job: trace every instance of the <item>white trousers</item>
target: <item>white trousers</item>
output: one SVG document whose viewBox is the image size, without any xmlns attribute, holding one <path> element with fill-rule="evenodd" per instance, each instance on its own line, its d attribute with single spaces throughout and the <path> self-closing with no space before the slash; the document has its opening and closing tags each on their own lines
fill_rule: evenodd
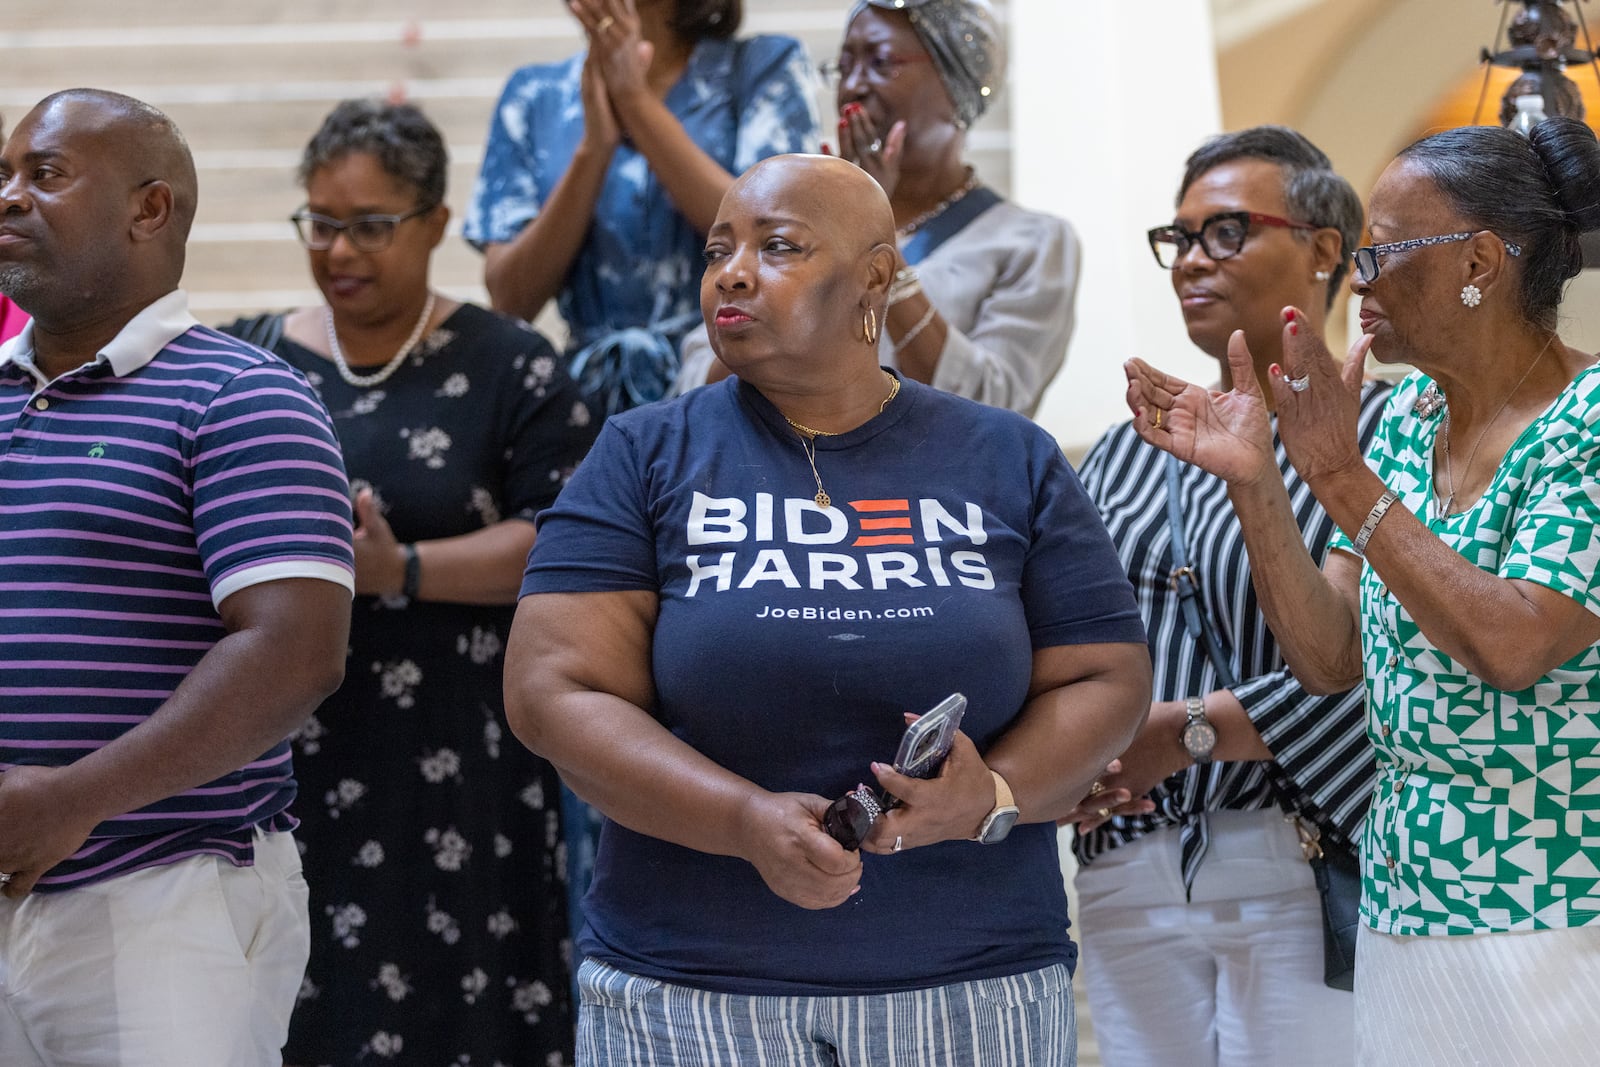
<svg viewBox="0 0 1600 1067">
<path fill-rule="evenodd" d="M 54 894 L 33 894 L 20 900 L 0 898 L 0 1063 L 7 1067 L 277 1067 L 309 952 L 307 893 L 298 852 L 290 833 L 257 835 L 255 866 L 240 869 L 217 857 L 200 856 Z"/>
<path fill-rule="evenodd" d="M 1311 870 L 1302 857 L 1294 829 L 1278 810 L 1211 814 L 1212 843 L 1186 903 L 1181 876 L 1179 834 L 1176 828 L 1163 829 L 1102 855 L 1076 875 L 1082 960 L 1078 975 L 1086 988 L 1091 1026 L 1106 1067 L 1347 1067 L 1354 1065 L 1354 996 L 1325 986 L 1320 902 Z"/>
<path fill-rule="evenodd" d="M 1358 931 L 1356 995 L 1359 1064 L 1366 1067 L 1589 1067 L 1600 1062 L 1600 930 L 1594 927 L 1448 937 L 1388 936 L 1363 927 Z"/>
</svg>

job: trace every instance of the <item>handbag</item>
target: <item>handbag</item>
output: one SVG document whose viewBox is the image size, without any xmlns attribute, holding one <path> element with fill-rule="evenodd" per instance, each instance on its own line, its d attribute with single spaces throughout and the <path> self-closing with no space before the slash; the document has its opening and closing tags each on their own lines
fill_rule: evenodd
<svg viewBox="0 0 1600 1067">
<path fill-rule="evenodd" d="M 1349 991 L 1354 988 L 1355 950 L 1361 894 L 1360 862 L 1356 856 L 1334 844 L 1324 849 L 1320 827 L 1300 810 L 1292 787 L 1275 762 L 1265 764 L 1276 799 L 1296 828 L 1303 855 L 1311 867 L 1320 898 L 1323 923 L 1324 981 L 1328 987 Z M 1180 489 L 1180 460 L 1168 453 L 1166 469 L 1167 501 L 1173 586 L 1179 597 L 1181 613 L 1187 634 L 1207 651 L 1223 688 L 1231 689 L 1238 683 L 1221 638 L 1199 607 L 1197 574 L 1187 560 L 1185 531 Z"/>
</svg>

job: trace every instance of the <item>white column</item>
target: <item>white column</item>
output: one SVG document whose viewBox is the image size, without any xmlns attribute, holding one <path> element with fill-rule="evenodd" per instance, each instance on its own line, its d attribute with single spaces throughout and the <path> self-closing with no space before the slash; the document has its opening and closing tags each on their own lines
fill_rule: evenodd
<svg viewBox="0 0 1600 1067">
<path fill-rule="evenodd" d="M 1037 417 L 1075 460 L 1109 426 L 1127 417 L 1121 362 L 1137 354 L 1173 372 L 1205 383 L 1215 380 L 1216 364 L 1189 344 L 1167 274 L 1157 267 L 1145 241 L 1145 230 L 1170 220 L 1184 159 L 1206 137 L 1220 130 L 1220 111 L 1209 0 L 1010 0 L 1013 192 L 1019 204 L 1060 215 L 1072 221 L 1084 244 L 1083 272 L 1077 294 L 1077 323 L 1064 369 L 1045 396 Z"/>
</svg>

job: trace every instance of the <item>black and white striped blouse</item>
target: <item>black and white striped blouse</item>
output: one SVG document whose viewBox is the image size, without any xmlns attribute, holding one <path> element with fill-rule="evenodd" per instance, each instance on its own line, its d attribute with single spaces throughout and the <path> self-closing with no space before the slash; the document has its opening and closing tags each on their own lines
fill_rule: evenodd
<svg viewBox="0 0 1600 1067">
<path fill-rule="evenodd" d="M 1250 577 L 1243 535 L 1221 479 L 1184 464 L 1180 480 L 1189 560 L 1198 573 L 1200 605 L 1231 650 L 1232 668 L 1240 682 L 1233 690 L 1295 791 L 1301 810 L 1352 850 L 1374 788 L 1376 762 L 1368 738 L 1362 688 L 1331 696 L 1309 695 L 1286 668 L 1277 643 L 1263 616 Z M 1144 443 L 1127 423 L 1104 434 L 1086 457 L 1079 476 L 1100 511 L 1134 587 L 1148 633 L 1154 669 L 1154 700 L 1178 700 L 1220 689 L 1215 669 L 1202 646 L 1187 635 L 1170 575 L 1165 453 Z M 1158 809 L 1149 815 L 1117 818 L 1074 841 L 1079 864 L 1088 865 L 1100 854 L 1164 826 L 1182 825 L 1184 881 L 1190 885 L 1209 842 L 1205 811 L 1265 809 L 1276 805 L 1264 763 L 1218 762 L 1181 771 L 1152 791 Z M 1334 524 L 1289 462 L 1273 421 L 1275 454 L 1307 547 L 1320 565 Z M 1386 383 L 1369 383 L 1362 392 L 1358 432 L 1363 452 L 1370 443 L 1390 388 Z"/>
</svg>

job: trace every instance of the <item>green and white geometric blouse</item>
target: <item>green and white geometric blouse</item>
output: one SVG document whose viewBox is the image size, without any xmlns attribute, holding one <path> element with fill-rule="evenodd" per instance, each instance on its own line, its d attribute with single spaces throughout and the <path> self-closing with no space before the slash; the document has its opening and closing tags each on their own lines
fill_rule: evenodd
<svg viewBox="0 0 1600 1067">
<path fill-rule="evenodd" d="M 1493 690 L 1431 644 L 1369 565 L 1361 577 L 1361 622 L 1370 734 L 1377 753 L 1379 780 L 1363 839 L 1363 918 L 1373 929 L 1390 934 L 1446 935 L 1575 927 L 1600 924 L 1600 647 L 1590 647 L 1522 692 Z M 1394 390 L 1368 455 L 1369 466 L 1444 543 L 1485 571 L 1554 588 L 1600 616 L 1600 370 L 1599 366 L 1583 372 L 1512 445 L 1483 498 L 1462 513 L 1435 520 L 1431 456 L 1443 413 L 1424 416 L 1413 410 L 1430 379 L 1415 373 Z M 1330 545 L 1349 551 L 1351 540 L 1337 532 Z"/>
</svg>

